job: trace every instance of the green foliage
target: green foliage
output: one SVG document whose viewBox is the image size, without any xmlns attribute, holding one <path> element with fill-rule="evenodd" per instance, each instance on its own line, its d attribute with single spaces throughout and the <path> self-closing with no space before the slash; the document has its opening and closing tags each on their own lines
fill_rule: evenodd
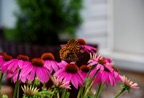
<svg viewBox="0 0 144 98">
<path fill-rule="evenodd" d="M 58 39 L 58 33 L 68 33 L 73 36 L 75 35 L 75 32 L 78 26 L 80 25 L 81 21 L 80 10 L 82 6 L 82 0 L 16 0 L 19 7 L 19 12 L 16 13 L 17 22 L 16 23 L 16 27 L 12 31 L 16 32 L 12 34 L 10 38 L 15 40 L 18 41 L 26 43 L 30 43 L 47 44 L 54 44 L 55 41 L 53 41 Z"/>
<path fill-rule="evenodd" d="M 3 95 L 2 98 L 8 98 L 8 96 L 7 95 Z"/>
</svg>

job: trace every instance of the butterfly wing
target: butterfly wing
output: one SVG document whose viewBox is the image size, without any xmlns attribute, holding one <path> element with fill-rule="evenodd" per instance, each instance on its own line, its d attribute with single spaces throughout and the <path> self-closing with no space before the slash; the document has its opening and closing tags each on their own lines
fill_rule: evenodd
<svg viewBox="0 0 144 98">
<path fill-rule="evenodd" d="M 68 59 L 72 59 L 76 58 L 78 53 L 79 53 L 80 49 L 80 46 L 78 42 L 73 39 L 70 39 L 66 45 L 66 46 L 61 49 L 60 52 L 60 58 L 65 60 Z"/>
</svg>

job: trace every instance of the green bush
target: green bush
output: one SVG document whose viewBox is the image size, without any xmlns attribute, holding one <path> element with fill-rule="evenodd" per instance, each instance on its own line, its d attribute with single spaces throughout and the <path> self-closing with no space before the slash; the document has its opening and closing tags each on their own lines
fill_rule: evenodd
<svg viewBox="0 0 144 98">
<path fill-rule="evenodd" d="M 15 12 L 17 13 L 15 14 L 17 19 L 15 28 L 14 28 L 11 30 L 4 30 L 8 33 L 5 34 L 7 38 L 9 38 L 13 40 L 25 43 L 36 44 L 59 44 L 59 36 L 58 38 L 59 33 L 68 33 L 72 36 L 74 37 L 78 26 L 80 25 L 81 21 L 80 10 L 82 7 L 82 0 L 16 0 L 19 8 L 19 12 Z M 10 32 L 10 36 L 9 34 Z"/>
</svg>

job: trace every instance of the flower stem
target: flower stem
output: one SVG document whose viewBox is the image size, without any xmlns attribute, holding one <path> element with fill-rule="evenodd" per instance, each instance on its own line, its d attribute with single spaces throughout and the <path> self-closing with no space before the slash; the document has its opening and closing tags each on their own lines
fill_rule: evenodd
<svg viewBox="0 0 144 98">
<path fill-rule="evenodd" d="M 19 98 L 19 85 L 20 87 L 19 80 L 19 76 L 20 72 L 19 70 L 17 80 L 15 85 L 13 98 Z"/>
<path fill-rule="evenodd" d="M 81 98 L 82 94 L 83 96 L 84 87 L 82 86 L 79 90 L 77 97 L 77 98 Z"/>
<path fill-rule="evenodd" d="M 122 89 L 116 96 L 115 98 L 118 98 L 125 90 L 126 89 Z"/>
<path fill-rule="evenodd" d="M 60 98 L 59 93 L 58 91 L 57 94 L 57 98 Z"/>
<path fill-rule="evenodd" d="M 62 97 L 60 98 L 65 98 L 66 92 L 68 90 L 64 89 L 62 91 Z"/>
<path fill-rule="evenodd" d="M 17 94 L 17 98 L 19 98 L 19 94 L 20 88 L 20 84 L 18 82 Z"/>
<path fill-rule="evenodd" d="M 99 98 L 99 96 L 101 92 L 104 85 L 104 83 L 100 84 L 97 92 L 94 97 L 95 98 Z"/>
<path fill-rule="evenodd" d="M 0 76 L 0 91 L 1 89 L 2 83 L 3 73 L 1 71 Z"/>
<path fill-rule="evenodd" d="M 44 83 L 42 87 L 42 90 L 45 90 L 46 88 L 46 83 Z"/>
</svg>

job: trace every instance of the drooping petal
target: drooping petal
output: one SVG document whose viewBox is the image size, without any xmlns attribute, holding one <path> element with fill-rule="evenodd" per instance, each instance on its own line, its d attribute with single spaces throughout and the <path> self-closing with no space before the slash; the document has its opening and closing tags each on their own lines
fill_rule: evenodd
<svg viewBox="0 0 144 98">
<path fill-rule="evenodd" d="M 35 67 L 33 67 L 30 73 L 27 77 L 28 80 L 33 81 L 35 77 L 36 70 Z"/>
<path fill-rule="evenodd" d="M 26 82 L 26 76 L 20 76 L 20 80 L 24 83 Z"/>
<path fill-rule="evenodd" d="M 16 83 L 18 76 L 18 72 L 15 72 L 13 75 L 12 79 L 14 83 Z"/>
<path fill-rule="evenodd" d="M 47 70 L 48 69 L 42 68 L 37 68 L 36 71 L 36 75 L 38 78 L 42 83 L 47 82 L 49 78 L 49 74 Z"/>
<path fill-rule="evenodd" d="M 24 61 L 22 60 L 18 60 L 18 64 L 19 68 L 22 68 L 24 64 Z"/>
<path fill-rule="evenodd" d="M 7 69 L 8 65 L 4 65 L 6 66 L 2 66 L 1 69 L 3 73 L 7 71 Z"/>
<path fill-rule="evenodd" d="M 109 74 L 109 80 L 112 86 L 113 85 L 114 87 L 115 83 L 115 80 L 113 75 Z"/>
<path fill-rule="evenodd" d="M 66 74 L 65 79 L 64 77 L 65 81 L 71 81 L 72 77 L 71 73 L 67 73 L 69 74 Z"/>
<path fill-rule="evenodd" d="M 47 60 L 45 61 L 44 62 L 44 66 L 49 70 L 51 70 L 51 66 L 49 61 Z"/>
<path fill-rule="evenodd" d="M 79 80 L 74 76 L 76 75 L 72 75 L 71 79 L 72 77 L 71 82 L 76 89 L 78 89 L 78 82 Z"/>
<path fill-rule="evenodd" d="M 64 69 L 62 69 L 58 70 L 58 71 L 54 73 L 54 76 L 58 77 L 60 74 L 64 72 Z"/>
<path fill-rule="evenodd" d="M 102 77 L 101 78 L 102 82 L 104 82 L 108 79 L 108 75 L 107 72 L 102 72 Z"/>
<path fill-rule="evenodd" d="M 32 65 L 30 65 L 22 69 L 20 74 L 22 75 L 20 76 L 24 76 L 27 75 L 31 72 L 33 68 Z"/>
<path fill-rule="evenodd" d="M 75 76 L 77 79 L 77 83 L 81 86 L 83 83 L 83 79 L 79 76 L 80 75 L 76 73 Z"/>
<path fill-rule="evenodd" d="M 10 64 L 9 65 L 7 69 L 8 70 L 10 70 L 14 72 L 17 68 L 18 67 L 16 58 L 15 60 L 12 60 L 14 61 Z"/>
<path fill-rule="evenodd" d="M 67 73 L 65 72 L 60 73 L 58 76 L 57 76 L 60 81 L 61 81 L 66 77 Z"/>
<path fill-rule="evenodd" d="M 7 79 L 11 78 L 13 75 L 13 73 L 8 72 L 6 76 Z"/>
<path fill-rule="evenodd" d="M 56 62 L 50 62 L 52 66 L 51 65 L 52 69 L 54 69 L 55 72 L 58 71 L 59 67 L 58 69 L 58 66 Z"/>
<path fill-rule="evenodd" d="M 61 68 L 64 68 L 68 63 L 66 61 L 62 60 L 59 64 L 58 62 L 58 66 Z"/>
</svg>

